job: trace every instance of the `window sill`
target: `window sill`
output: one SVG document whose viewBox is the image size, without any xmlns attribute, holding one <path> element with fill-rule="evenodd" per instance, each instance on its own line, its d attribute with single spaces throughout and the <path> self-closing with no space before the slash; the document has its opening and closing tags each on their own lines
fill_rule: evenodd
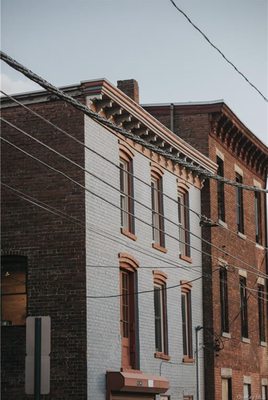
<svg viewBox="0 0 268 400">
<path fill-rule="evenodd" d="M 247 238 L 248 237 L 244 234 L 238 231 L 237 233 L 238 237 L 242 238 L 240 239 L 246 240 Z"/>
<path fill-rule="evenodd" d="M 218 219 L 218 224 L 223 227 L 227 229 L 228 227 L 227 223 L 220 219 Z"/>
<path fill-rule="evenodd" d="M 267 347 L 267 342 L 263 341 L 261 341 L 260 344 L 260 346 L 265 347 Z"/>
<path fill-rule="evenodd" d="M 168 361 L 172 358 L 170 356 L 161 352 L 155 352 L 154 355 L 155 358 L 161 359 L 167 361 Z"/>
<path fill-rule="evenodd" d="M 250 339 L 248 338 L 242 337 L 242 342 L 249 344 L 250 344 Z"/>
<path fill-rule="evenodd" d="M 152 243 L 152 248 L 153 248 L 161 252 L 166 253 L 167 253 L 167 249 L 166 248 L 161 246 L 160 244 L 156 243 Z"/>
<path fill-rule="evenodd" d="M 121 233 L 129 238 L 134 241 L 136 241 L 137 240 L 137 236 L 130 232 L 126 229 L 125 228 L 121 228 Z"/>
<path fill-rule="evenodd" d="M 120 370 L 122 372 L 126 372 L 137 373 L 141 373 L 141 371 L 136 369 L 121 367 Z"/>
<path fill-rule="evenodd" d="M 262 244 L 256 243 L 256 248 L 261 249 L 259 250 L 264 250 L 265 249 L 264 246 L 260 245 Z"/>
<path fill-rule="evenodd" d="M 187 263 L 192 263 L 192 258 L 188 256 L 181 254 L 180 254 L 179 258 L 184 261 L 189 262 Z"/>
<path fill-rule="evenodd" d="M 182 362 L 186 364 L 194 364 L 195 361 L 194 358 L 187 356 L 183 356 Z"/>
<path fill-rule="evenodd" d="M 220 336 L 227 338 L 231 339 L 229 338 L 231 338 L 231 334 L 227 332 L 222 332 L 222 335 Z"/>
</svg>

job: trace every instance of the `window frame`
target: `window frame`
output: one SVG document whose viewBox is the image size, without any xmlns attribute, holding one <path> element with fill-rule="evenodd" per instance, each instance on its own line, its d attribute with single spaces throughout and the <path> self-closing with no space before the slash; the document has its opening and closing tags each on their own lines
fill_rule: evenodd
<svg viewBox="0 0 268 400">
<path fill-rule="evenodd" d="M 264 384 L 262 384 L 261 387 L 261 400 L 268 400 L 268 385 Z"/>
<path fill-rule="evenodd" d="M 189 282 L 185 281 L 181 281 L 182 288 L 181 289 L 181 305 L 182 327 L 183 351 L 183 362 L 193 362 L 193 339 L 192 316 L 192 286 Z"/>
<path fill-rule="evenodd" d="M 151 172 L 151 198 L 152 220 L 152 239 L 153 247 L 160 249 L 165 249 L 165 235 L 164 212 L 163 187 L 163 175 L 161 170 L 156 171 L 154 167 Z"/>
<path fill-rule="evenodd" d="M 237 231 L 243 234 L 244 234 L 244 214 L 243 195 L 243 189 L 240 187 L 235 187 L 236 193 L 236 217 Z M 243 184 L 243 177 L 240 173 L 236 172 L 235 173 L 235 181 L 240 184 Z"/>
<path fill-rule="evenodd" d="M 178 216 L 179 234 L 179 238 L 180 258 L 186 258 L 190 259 L 191 255 L 190 232 L 190 222 L 189 199 L 189 191 L 178 187 L 178 195 L 177 199 L 178 205 Z"/>
<path fill-rule="evenodd" d="M 266 342 L 266 323 L 265 297 L 265 288 L 263 284 L 258 284 L 258 311 L 259 331 L 259 339 L 260 343 L 262 342 Z"/>
<path fill-rule="evenodd" d="M 229 328 L 229 314 L 228 293 L 228 271 L 227 266 L 225 266 L 221 265 L 219 270 L 220 286 L 220 299 L 221 321 L 221 332 L 224 333 L 229 333 L 230 329 Z"/>
<path fill-rule="evenodd" d="M 16 255 L 1 255 L 1 272 L 2 278 L 1 283 L 1 325 L 4 326 L 16 327 L 21 326 L 26 326 L 26 318 L 28 314 L 28 261 L 26 256 Z M 23 307 L 24 313 L 24 320 L 23 318 L 24 323 L 20 324 L 21 323 L 14 323 L 10 320 L 4 320 L 2 317 L 5 312 L 3 310 L 5 307 L 5 303 L 2 299 L 8 296 L 16 296 L 20 297 L 21 296 L 25 297 L 25 306 Z M 4 293 L 3 287 L 4 285 L 3 275 L 5 272 L 5 276 L 10 276 L 8 269 L 11 271 L 18 271 L 18 268 L 20 273 L 24 275 L 24 281 L 21 281 L 13 277 L 14 281 L 18 281 L 24 287 L 24 291 L 20 292 L 13 292 L 15 293 L 10 292 Z M 21 270 L 17 267 L 22 267 Z"/>
<path fill-rule="evenodd" d="M 160 358 L 169 359 L 168 352 L 168 329 L 167 306 L 167 292 L 166 287 L 167 275 L 161 271 L 157 270 L 158 271 L 153 271 L 154 295 L 154 309 L 155 331 L 155 357 Z M 160 305 L 159 310 L 159 315 L 157 315 L 156 296 L 158 296 Z M 157 326 L 159 325 L 160 320 L 160 339 L 159 339 Z M 158 345 L 160 340 L 160 346 Z"/>
<path fill-rule="evenodd" d="M 251 384 L 249 383 L 245 383 L 244 381 L 243 388 L 243 399 L 246 400 L 251 400 L 252 398 Z M 247 397 L 245 397 L 245 389 L 246 389 L 248 393 L 247 392 Z"/>
<path fill-rule="evenodd" d="M 221 221 L 225 222 L 225 199 L 224 186 L 224 182 L 221 181 L 217 181 L 217 199 L 218 213 L 218 217 Z M 224 160 L 220 157 L 217 154 L 216 158 L 216 162 L 218 166 L 218 175 L 224 177 Z"/>
<path fill-rule="evenodd" d="M 223 400 L 232 400 L 232 378 L 230 377 L 222 377 L 221 380 L 222 393 L 223 395 L 223 382 L 227 382 L 227 399 L 224 399 L 222 395 L 222 399 Z"/>
<path fill-rule="evenodd" d="M 119 170 L 120 202 L 120 224 L 122 233 L 130 233 L 133 237 L 134 241 L 136 239 L 135 234 L 135 210 L 134 189 L 133 166 L 133 157 L 132 153 L 126 151 L 126 149 L 120 149 L 119 158 Z"/>
<path fill-rule="evenodd" d="M 240 300 L 240 308 L 241 328 L 241 334 L 242 338 L 249 338 L 248 321 L 248 307 L 247 288 L 247 280 L 245 276 L 239 275 L 239 280 Z"/>
<path fill-rule="evenodd" d="M 254 194 L 254 202 L 255 222 L 255 239 L 258 244 L 262 245 L 263 241 L 262 228 L 262 197 L 260 192 L 255 191 Z"/>
</svg>

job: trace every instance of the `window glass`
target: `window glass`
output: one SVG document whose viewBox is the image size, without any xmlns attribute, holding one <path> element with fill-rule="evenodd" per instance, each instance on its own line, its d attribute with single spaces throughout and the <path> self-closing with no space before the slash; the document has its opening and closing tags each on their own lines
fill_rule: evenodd
<svg viewBox="0 0 268 400">
<path fill-rule="evenodd" d="M 152 176 L 151 181 L 151 187 L 152 209 L 152 232 L 153 240 L 156 244 L 160 244 L 163 248 L 165 246 L 164 227 L 163 204 L 162 177 L 156 177 Z"/>
<path fill-rule="evenodd" d="M 240 303 L 241 313 L 240 311 L 241 319 L 241 333 L 242 337 L 247 338 L 248 338 L 248 315 L 247 296 L 247 288 L 246 290 L 247 283 L 246 278 L 242 276 L 240 276 Z"/>
<path fill-rule="evenodd" d="M 237 228 L 238 232 L 244 233 L 244 219 L 243 200 L 243 190 L 241 187 L 237 187 L 235 188 L 236 192 L 236 214 Z M 240 184 L 244 183 L 243 182 L 243 179 L 241 175 L 237 173 L 236 172 L 235 178 L 236 176 L 236 182 Z"/>
<path fill-rule="evenodd" d="M 188 292 L 183 292 L 182 295 L 181 299 L 182 317 L 182 323 L 183 343 L 183 355 L 192 358 L 193 354 L 192 345 L 192 324 L 191 297 L 191 293 L 190 291 Z"/>
<path fill-rule="evenodd" d="M 133 197 L 134 195 L 132 170 L 133 170 L 132 164 L 132 160 L 128 161 L 120 157 L 120 197 L 121 219 L 121 227 L 134 234 L 134 201 Z"/>
<path fill-rule="evenodd" d="M 228 289 L 227 272 L 227 268 L 225 267 L 221 267 L 220 270 L 220 293 L 221 313 L 221 326 L 222 332 L 229 332 L 229 320 L 228 299 Z"/>
<path fill-rule="evenodd" d="M 189 193 L 187 192 L 180 193 L 179 191 L 178 198 L 178 210 L 179 230 L 180 250 L 180 254 L 183 255 L 190 257 L 191 253 L 190 250 L 190 224 L 189 201 Z"/>
<path fill-rule="evenodd" d="M 223 221 L 225 221 L 225 210 L 224 187 L 224 183 L 220 181 L 217 181 L 217 189 L 218 209 L 218 218 Z M 217 156 L 218 174 L 218 175 L 223 177 L 224 175 L 224 164 L 223 160 L 219 157 Z"/>
<path fill-rule="evenodd" d="M 154 284 L 154 300 L 155 322 L 155 345 L 156 351 L 161 353 L 168 354 L 167 341 L 167 324 L 166 293 L 166 289 L 165 284 L 159 285 L 161 284 Z"/>
</svg>

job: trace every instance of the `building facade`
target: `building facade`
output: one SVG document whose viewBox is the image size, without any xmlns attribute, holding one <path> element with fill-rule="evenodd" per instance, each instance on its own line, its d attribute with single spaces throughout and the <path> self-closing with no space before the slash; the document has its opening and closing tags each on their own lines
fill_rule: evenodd
<svg viewBox="0 0 268 400">
<path fill-rule="evenodd" d="M 50 125 L 11 99 L 3 99 L 2 104 L 2 237 L 1 263 L 2 269 L 2 399 L 29 398 L 24 394 L 25 316 L 51 316 L 51 369 L 50 394 L 43 397 L 49 399 L 148 399 L 196 399 L 198 387 L 199 400 L 204 399 L 203 359 L 202 306 L 202 258 L 200 217 L 202 177 L 97 122 L 44 91 L 16 96 L 16 100 L 48 119 L 54 126 Z M 173 154 L 181 154 L 189 161 L 212 172 L 216 172 L 216 165 L 171 132 L 145 111 L 137 102 L 138 89 L 135 81 L 120 81 L 117 88 L 105 80 L 83 82 L 64 90 L 105 118 Z M 196 347 L 195 332 L 200 340 Z"/>
<path fill-rule="evenodd" d="M 205 399 L 210 400 L 251 399 L 268 399 L 267 308 L 267 218 L 265 194 L 246 190 L 211 180 L 206 182 L 202 192 L 202 214 L 211 220 L 203 222 L 203 268 L 204 274 L 203 295 L 205 354 Z M 266 188 L 268 157 L 268 149 L 237 117 L 222 100 L 214 103 L 148 105 L 144 107 L 154 116 L 178 135 L 207 156 L 218 165 L 218 174 L 232 181 L 260 188 Z"/>
</svg>

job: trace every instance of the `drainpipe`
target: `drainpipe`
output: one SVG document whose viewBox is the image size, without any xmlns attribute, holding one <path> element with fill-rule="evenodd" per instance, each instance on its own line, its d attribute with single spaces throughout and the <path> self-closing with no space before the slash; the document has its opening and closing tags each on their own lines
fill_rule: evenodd
<svg viewBox="0 0 268 400">
<path fill-rule="evenodd" d="M 198 335 L 199 331 L 203 329 L 203 327 L 201 326 L 196 326 L 195 329 L 195 345 L 196 363 L 195 361 L 196 367 L 196 399 L 198 400 L 200 399 L 199 392 L 200 391 L 199 386 L 199 349 L 198 351 L 199 344 L 199 340 Z"/>
</svg>

